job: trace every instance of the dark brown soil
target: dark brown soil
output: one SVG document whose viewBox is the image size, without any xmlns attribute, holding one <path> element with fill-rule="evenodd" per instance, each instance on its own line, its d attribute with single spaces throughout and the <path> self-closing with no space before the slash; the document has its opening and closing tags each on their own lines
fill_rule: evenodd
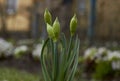
<svg viewBox="0 0 120 81">
<path fill-rule="evenodd" d="M 14 68 L 20 70 L 24 70 L 28 72 L 37 74 L 41 74 L 41 68 L 40 61 L 37 61 L 33 60 L 33 58 L 31 56 L 27 55 L 28 56 L 24 56 L 19 59 L 15 59 L 14 57 L 2 58 L 0 58 L 0 67 Z"/>
</svg>

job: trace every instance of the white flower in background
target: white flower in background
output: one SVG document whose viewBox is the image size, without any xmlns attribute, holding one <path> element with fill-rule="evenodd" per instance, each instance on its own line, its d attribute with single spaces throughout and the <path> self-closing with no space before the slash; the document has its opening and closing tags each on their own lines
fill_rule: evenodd
<svg viewBox="0 0 120 81">
<path fill-rule="evenodd" d="M 104 61 L 109 61 L 115 58 L 120 59 L 120 51 L 113 51 L 113 52 L 104 47 L 101 47 L 97 49 L 98 48 L 93 47 L 91 48 L 87 48 L 89 49 L 85 50 L 84 55 L 85 60 L 86 59 L 90 58 L 88 59 L 94 60 L 92 59 L 96 58 L 96 62 L 100 62 L 101 60 Z"/>
<path fill-rule="evenodd" d="M 99 49 L 98 47 L 98 55 L 101 55 L 107 51 L 108 50 L 104 47 L 100 47 Z"/>
<path fill-rule="evenodd" d="M 87 48 L 89 49 L 85 50 L 84 57 L 85 59 L 89 59 L 88 58 L 92 60 L 94 59 L 96 54 L 97 54 L 97 48 L 93 47 L 91 48 Z"/>
<path fill-rule="evenodd" d="M 32 55 L 35 59 L 36 57 L 38 60 L 41 55 L 42 46 L 44 45 L 41 44 L 37 44 L 34 49 L 32 53 Z"/>
<path fill-rule="evenodd" d="M 3 54 L 5 55 L 3 56 L 10 56 L 11 55 L 13 51 L 13 47 L 12 43 L 10 43 L 1 38 L 0 39 L 0 57 L 2 53 Z"/>
<path fill-rule="evenodd" d="M 98 48 L 97 53 L 95 56 L 98 58 L 102 56 L 107 50 L 106 48 L 102 47 L 100 48 Z"/>
<path fill-rule="evenodd" d="M 95 56 L 97 59 L 97 61 L 103 60 L 103 61 L 107 60 L 106 57 L 108 53 L 109 49 L 108 51 L 105 47 L 102 47 L 98 48 L 97 54 Z"/>
<path fill-rule="evenodd" d="M 22 53 L 24 53 L 28 51 L 28 47 L 26 45 L 22 45 L 17 47 L 14 49 L 14 54 L 16 55 Z"/>
<path fill-rule="evenodd" d="M 120 70 L 120 61 L 113 61 L 112 64 L 112 69 L 115 70 Z"/>
<path fill-rule="evenodd" d="M 108 57 L 107 55 L 108 60 L 111 60 L 115 58 L 118 59 L 120 59 L 120 51 L 114 51 L 112 52 L 108 52 Z"/>
</svg>

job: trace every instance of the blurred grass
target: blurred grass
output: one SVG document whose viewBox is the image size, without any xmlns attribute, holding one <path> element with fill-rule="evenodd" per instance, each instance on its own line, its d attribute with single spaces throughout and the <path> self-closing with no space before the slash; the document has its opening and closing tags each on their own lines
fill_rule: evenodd
<svg viewBox="0 0 120 81">
<path fill-rule="evenodd" d="M 0 81 L 43 81 L 41 80 L 40 79 L 38 75 L 34 75 L 26 72 L 24 71 L 20 71 L 15 69 L 7 68 L 0 68 Z"/>
</svg>

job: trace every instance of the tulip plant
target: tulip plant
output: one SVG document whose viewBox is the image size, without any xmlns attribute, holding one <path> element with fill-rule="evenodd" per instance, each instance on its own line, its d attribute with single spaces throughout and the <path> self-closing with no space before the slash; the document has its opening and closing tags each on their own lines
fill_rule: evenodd
<svg viewBox="0 0 120 81">
<path fill-rule="evenodd" d="M 44 15 L 44 19 L 47 27 L 48 39 L 47 38 L 45 42 L 44 40 L 44 44 L 41 52 L 41 65 L 44 78 L 45 81 L 73 81 L 76 70 L 77 69 L 78 61 L 79 48 L 80 42 L 77 36 L 76 37 L 74 36 L 75 34 L 76 29 L 77 25 L 77 20 L 76 15 L 73 16 L 70 22 L 70 31 L 71 35 L 69 43 L 68 40 L 67 42 L 65 35 L 63 34 L 60 35 L 60 24 L 58 19 L 57 17 L 53 23 L 52 25 L 52 17 L 49 11 L 47 10 L 49 9 L 46 9 Z M 50 66 L 48 68 L 48 63 L 46 63 L 46 60 L 49 61 L 48 59 L 49 59 L 48 55 L 50 55 L 52 59 L 51 60 Z"/>
</svg>

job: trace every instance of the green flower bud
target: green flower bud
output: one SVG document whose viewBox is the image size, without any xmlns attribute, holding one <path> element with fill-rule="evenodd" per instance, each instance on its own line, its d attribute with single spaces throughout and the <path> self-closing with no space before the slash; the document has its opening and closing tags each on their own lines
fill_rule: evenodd
<svg viewBox="0 0 120 81">
<path fill-rule="evenodd" d="M 71 36 L 73 36 L 76 30 L 77 24 L 77 22 L 76 13 L 72 18 L 70 22 L 70 28 Z"/>
<path fill-rule="evenodd" d="M 47 24 L 47 29 L 48 35 L 50 38 L 54 38 L 55 37 L 54 33 L 53 28 L 51 25 Z"/>
<path fill-rule="evenodd" d="M 49 38 L 50 38 L 54 41 L 56 42 L 57 40 L 55 36 L 54 30 L 52 26 L 47 23 L 47 31 Z"/>
<path fill-rule="evenodd" d="M 44 14 L 44 18 L 45 22 L 51 25 L 52 25 L 52 17 L 48 9 L 46 9 Z"/>
<path fill-rule="evenodd" d="M 58 18 L 56 18 L 53 24 L 53 31 L 54 29 L 55 38 L 58 39 L 59 38 L 60 30 L 60 24 Z"/>
</svg>

